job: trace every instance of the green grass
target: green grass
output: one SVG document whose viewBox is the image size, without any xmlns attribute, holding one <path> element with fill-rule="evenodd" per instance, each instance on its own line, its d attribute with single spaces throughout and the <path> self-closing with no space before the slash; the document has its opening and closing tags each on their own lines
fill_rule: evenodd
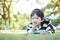
<svg viewBox="0 0 60 40">
<path fill-rule="evenodd" d="M 12 34 L 4 33 L 0 33 L 0 40 L 60 40 L 60 33 L 52 34 L 53 35 L 49 34 L 44 35 L 40 34 L 28 34 L 30 35 L 26 34 Z"/>
</svg>

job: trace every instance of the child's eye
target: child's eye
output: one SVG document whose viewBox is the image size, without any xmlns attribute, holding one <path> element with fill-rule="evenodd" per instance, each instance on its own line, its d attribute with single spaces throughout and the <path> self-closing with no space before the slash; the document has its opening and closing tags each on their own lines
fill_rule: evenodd
<svg viewBox="0 0 60 40">
<path fill-rule="evenodd" d="M 36 19 L 40 19 L 38 18 L 32 18 L 33 20 Z"/>
<path fill-rule="evenodd" d="M 37 17 L 36 19 L 38 19 Z"/>
<path fill-rule="evenodd" d="M 34 19 L 33 17 L 32 19 Z"/>
</svg>

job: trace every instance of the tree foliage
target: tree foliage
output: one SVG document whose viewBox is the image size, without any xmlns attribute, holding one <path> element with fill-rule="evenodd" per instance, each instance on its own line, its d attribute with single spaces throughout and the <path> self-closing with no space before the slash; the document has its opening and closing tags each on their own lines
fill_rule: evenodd
<svg viewBox="0 0 60 40">
<path fill-rule="evenodd" d="M 29 18 L 27 14 L 18 14 L 11 16 L 11 22 L 10 26 L 11 24 L 11 29 L 23 29 L 24 26 L 25 28 L 26 24 L 27 26 L 29 22 Z"/>
<path fill-rule="evenodd" d="M 0 29 L 6 29 L 4 28 L 9 29 L 23 29 L 27 24 L 28 26 L 29 21 L 30 23 L 29 18 L 29 14 L 16 13 L 18 14 L 11 13 L 12 9 L 10 11 L 10 8 L 12 4 L 12 1 L 14 0 L 0 0 L 1 4 L 0 2 Z M 51 1 L 48 5 L 43 8 L 42 9 L 42 10 L 46 16 L 50 16 L 53 14 L 56 15 L 56 14 L 60 14 L 60 0 L 51 0 Z M 60 17 L 59 19 L 60 15 L 57 19 L 52 20 L 52 24 L 56 25 L 54 26 L 58 25 L 59 22 L 60 24 Z M 36 0 L 36 3 L 40 5 L 40 1 L 38 0 Z M 50 11 L 45 11 L 48 9 Z M 8 20 L 8 23 L 5 22 Z M 50 10 L 51 8 L 52 10 L 53 11 Z M 1 10 L 2 8 L 2 12 Z M 18 0 L 16 0 L 16 1 L 17 1 Z M 12 6 L 12 8 L 13 8 L 13 7 Z M 12 15 L 11 16 L 11 14 L 12 14 Z M 47 14 L 48 15 L 46 15 L 46 14 Z M 7 26 L 8 25 L 10 26 Z"/>
<path fill-rule="evenodd" d="M 45 11 L 46 9 L 50 9 L 48 10 L 52 9 L 52 12 L 50 12 L 48 11 L 49 14 L 47 15 L 50 16 L 51 14 L 55 14 L 54 15 L 58 13 L 60 13 L 60 0 L 51 0 L 51 1 L 46 7 L 41 10 Z"/>
</svg>

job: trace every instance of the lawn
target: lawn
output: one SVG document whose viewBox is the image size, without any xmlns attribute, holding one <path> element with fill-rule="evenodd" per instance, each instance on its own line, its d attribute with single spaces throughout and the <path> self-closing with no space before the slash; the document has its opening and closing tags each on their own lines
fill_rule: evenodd
<svg viewBox="0 0 60 40">
<path fill-rule="evenodd" d="M 18 34 L 18 32 L 16 33 L 4 33 L 0 32 L 0 40 L 60 40 L 60 33 L 50 34 L 43 35 L 41 34 L 28 34 L 30 35 L 26 34 Z"/>
</svg>

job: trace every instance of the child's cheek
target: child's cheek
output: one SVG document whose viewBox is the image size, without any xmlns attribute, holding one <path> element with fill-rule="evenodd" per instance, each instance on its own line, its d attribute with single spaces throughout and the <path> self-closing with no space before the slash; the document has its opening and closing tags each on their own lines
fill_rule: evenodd
<svg viewBox="0 0 60 40">
<path fill-rule="evenodd" d="M 34 20 L 36 21 L 32 20 L 32 22 L 33 24 L 38 25 L 40 22 L 40 20 Z"/>
</svg>

